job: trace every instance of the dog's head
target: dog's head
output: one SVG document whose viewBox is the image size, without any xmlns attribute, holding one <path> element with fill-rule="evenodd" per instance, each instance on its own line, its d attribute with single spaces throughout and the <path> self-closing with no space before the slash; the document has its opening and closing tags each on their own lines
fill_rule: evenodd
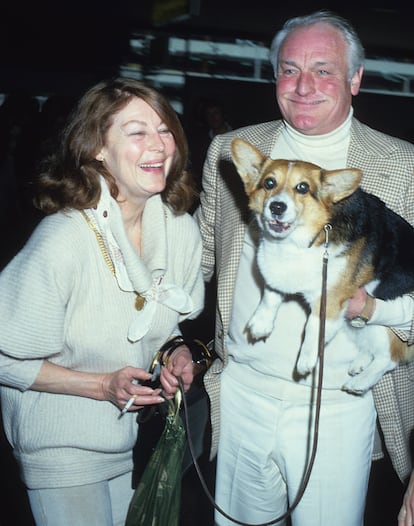
<svg viewBox="0 0 414 526">
<path fill-rule="evenodd" d="M 289 236 L 295 243 L 309 244 L 330 220 L 333 205 L 351 195 L 358 187 L 362 174 L 358 169 L 325 170 L 316 165 L 302 161 L 276 160 L 266 157 L 252 145 L 243 139 L 236 138 L 232 140 L 231 152 L 233 161 L 244 184 L 251 210 L 255 212 L 259 225 L 265 234 L 275 239 L 283 239 Z"/>
</svg>

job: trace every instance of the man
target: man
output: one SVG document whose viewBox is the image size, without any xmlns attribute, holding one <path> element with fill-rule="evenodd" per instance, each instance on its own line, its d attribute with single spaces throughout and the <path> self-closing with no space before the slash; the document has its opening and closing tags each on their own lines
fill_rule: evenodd
<svg viewBox="0 0 414 526">
<path fill-rule="evenodd" d="M 204 167 L 201 204 L 196 213 L 203 239 L 203 267 L 205 279 L 210 279 L 215 269 L 217 282 L 216 351 L 220 355 L 204 379 L 211 399 L 212 421 L 212 458 L 217 451 L 216 501 L 223 513 L 216 511 L 216 525 L 223 526 L 235 524 L 223 515 L 252 524 L 267 523 L 281 516 L 298 496 L 313 442 L 314 396 L 314 375 L 299 379 L 295 373 L 295 364 L 300 348 L 306 313 L 298 298 L 285 302 L 278 312 L 274 330 L 266 341 L 248 341 L 245 327 L 260 300 L 262 283 L 255 261 L 256 236 L 250 220 L 245 193 L 230 156 L 230 147 L 233 137 L 242 137 L 273 158 L 302 159 L 329 169 L 355 167 L 363 170 L 362 188 L 382 198 L 388 206 L 414 224 L 414 145 L 380 133 L 359 122 L 353 117 L 352 97 L 358 95 L 363 73 L 364 52 L 358 36 L 346 20 L 326 11 L 320 11 L 311 15 L 290 20 L 274 38 L 271 48 L 271 60 L 275 71 L 277 100 L 283 119 L 238 129 L 216 137 L 210 146 Z M 348 367 L 358 351 L 344 330 L 326 346 L 321 413 L 318 434 L 318 450 L 306 490 L 291 515 L 292 526 L 362 526 L 365 500 L 372 458 L 382 457 L 381 447 L 387 449 L 399 478 L 404 482 L 410 474 L 409 433 L 414 427 L 414 363 L 403 364 L 383 378 L 375 388 L 362 396 L 346 393 L 340 388 L 348 377 Z M 369 323 L 389 326 L 411 345 L 414 340 L 414 294 L 386 302 L 376 299 Z M 367 292 L 362 288 L 349 304 L 347 315 L 351 318 L 361 313 L 367 300 Z M 384 439 L 382 445 L 376 430 L 376 413 Z M 407 511 L 401 517 L 400 526 L 408 526 Z"/>
</svg>

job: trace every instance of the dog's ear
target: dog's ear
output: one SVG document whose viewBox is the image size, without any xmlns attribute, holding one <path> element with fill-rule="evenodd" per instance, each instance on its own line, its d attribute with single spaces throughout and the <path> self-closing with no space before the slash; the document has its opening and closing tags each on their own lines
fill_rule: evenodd
<svg viewBox="0 0 414 526">
<path fill-rule="evenodd" d="M 261 168 L 265 157 L 261 152 L 248 142 L 240 138 L 236 138 L 232 140 L 231 149 L 231 153 L 233 161 L 242 180 L 245 186 L 248 196 L 256 187 L 261 178 Z"/>
<path fill-rule="evenodd" d="M 331 202 L 336 203 L 354 193 L 356 189 L 357 189 L 362 178 L 362 171 L 355 168 L 345 168 L 347 169 L 342 169 L 327 171 L 323 171 L 322 176 L 322 185 L 321 196 L 325 199 L 331 200 Z"/>
</svg>

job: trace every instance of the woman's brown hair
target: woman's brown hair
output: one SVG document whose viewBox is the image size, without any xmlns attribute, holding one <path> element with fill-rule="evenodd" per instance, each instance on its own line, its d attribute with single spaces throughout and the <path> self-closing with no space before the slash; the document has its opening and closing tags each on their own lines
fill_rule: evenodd
<svg viewBox="0 0 414 526">
<path fill-rule="evenodd" d="M 188 170 L 188 146 L 184 131 L 178 116 L 166 97 L 159 91 L 140 81 L 121 77 L 99 83 L 88 90 L 81 98 L 69 118 L 63 130 L 59 150 L 43 161 L 37 184 L 37 191 L 34 205 L 47 215 L 65 209 L 82 209 L 96 207 L 100 196 L 100 176 L 104 177 L 114 198 L 118 196 L 118 189 L 114 178 L 101 162 L 97 161 L 95 157 L 104 145 L 107 132 L 112 123 L 114 115 L 123 109 L 133 97 L 141 98 L 155 111 L 171 132 L 175 140 L 176 148 L 164 191 L 161 194 L 162 200 L 169 205 L 176 214 L 181 214 L 188 210 L 192 204 L 196 195 L 194 182 Z"/>
</svg>

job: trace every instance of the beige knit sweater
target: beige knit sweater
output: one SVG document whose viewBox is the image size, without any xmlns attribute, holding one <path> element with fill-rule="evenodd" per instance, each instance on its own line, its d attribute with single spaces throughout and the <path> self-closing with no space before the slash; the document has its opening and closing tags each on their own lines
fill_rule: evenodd
<svg viewBox="0 0 414 526">
<path fill-rule="evenodd" d="M 204 298 L 204 286 L 200 270 L 201 244 L 197 226 L 191 215 L 175 216 L 162 204 L 158 195 L 147 201 L 143 224 L 143 259 L 129 250 L 125 268 L 133 283 L 140 282 L 140 272 L 163 275 L 166 282 L 176 285 L 189 294 L 193 305 L 190 313 L 182 314 L 157 302 L 155 315 L 145 336 L 134 342 L 127 338 L 129 328 L 136 318 L 135 292 L 122 290 L 104 260 L 95 235 L 79 211 L 55 214 L 46 218 L 39 224 L 26 245 L 0 274 L 0 381 L 1 401 L 5 430 L 22 470 L 23 479 L 29 488 L 58 487 L 92 483 L 119 475 L 132 469 L 132 450 L 137 434 L 136 414 L 130 413 L 118 420 L 119 410 L 111 403 L 79 397 L 30 391 L 44 359 L 62 366 L 82 371 L 111 372 L 128 365 L 147 368 L 159 346 L 172 335 L 179 332 L 178 323 L 187 317 L 195 317 L 202 309 Z M 113 199 L 109 211 L 109 221 L 119 230 L 120 215 Z"/>
</svg>

